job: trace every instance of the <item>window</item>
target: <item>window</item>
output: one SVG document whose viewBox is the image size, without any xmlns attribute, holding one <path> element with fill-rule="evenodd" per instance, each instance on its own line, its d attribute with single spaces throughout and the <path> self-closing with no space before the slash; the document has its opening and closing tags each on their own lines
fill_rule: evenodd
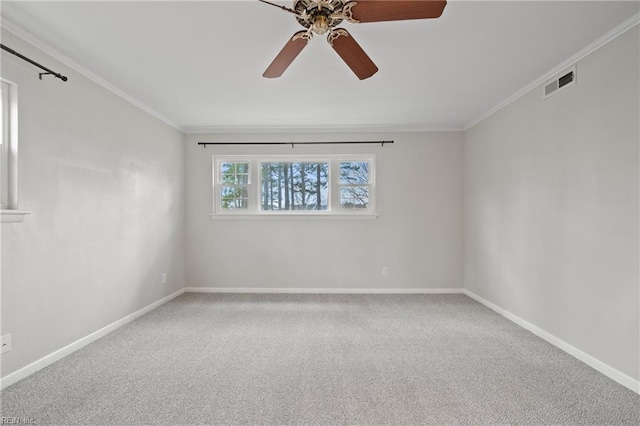
<svg viewBox="0 0 640 426">
<path fill-rule="evenodd" d="M 244 162 L 226 161 L 220 163 L 220 175 L 219 179 L 220 183 L 220 192 L 221 208 L 224 210 L 245 210 L 248 208 L 249 170 L 249 162 Z"/>
<path fill-rule="evenodd" d="M 9 209 L 8 196 L 9 166 L 8 161 L 10 152 L 9 152 L 10 116 L 10 86 L 5 81 L 1 81 L 1 90 L 2 102 L 1 106 L 2 128 L 2 136 L 0 150 L 0 207 L 3 209 Z"/>
<path fill-rule="evenodd" d="M 17 85 L 1 78 L 1 98 L 2 98 L 0 115 L 2 126 L 2 136 L 0 146 L 0 205 L 2 222 L 21 222 L 23 216 L 28 212 L 18 212 L 18 146 L 18 138 L 17 134 L 18 126 L 17 110 L 18 106 L 17 101 Z"/>
<path fill-rule="evenodd" d="M 340 180 L 339 184 L 340 190 L 340 207 L 343 209 L 367 209 L 369 204 L 369 196 L 371 184 L 370 173 L 370 165 L 368 161 L 340 161 Z"/>
<path fill-rule="evenodd" d="M 325 156 L 213 156 L 214 216 L 253 215 L 364 215 L 375 216 L 374 194 L 375 186 L 374 173 L 375 159 L 373 155 L 329 155 Z"/>
<path fill-rule="evenodd" d="M 329 162 L 325 161 L 320 162 L 286 161 L 281 160 L 276 162 L 260 162 L 261 182 L 260 206 L 262 211 L 287 211 L 306 210 L 325 211 L 329 210 L 329 186 Z"/>
</svg>

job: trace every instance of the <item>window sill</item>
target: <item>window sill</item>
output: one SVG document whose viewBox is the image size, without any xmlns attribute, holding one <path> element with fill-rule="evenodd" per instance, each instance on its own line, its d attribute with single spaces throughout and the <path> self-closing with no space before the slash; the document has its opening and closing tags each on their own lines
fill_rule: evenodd
<svg viewBox="0 0 640 426">
<path fill-rule="evenodd" d="M 21 223 L 26 215 L 32 213 L 28 211 L 10 210 L 0 210 L 0 223 Z"/>
<path fill-rule="evenodd" d="M 220 214 L 210 213 L 209 215 L 212 219 L 217 220 L 238 219 L 242 220 L 249 219 L 259 219 L 300 220 L 341 220 L 345 219 L 368 220 L 372 220 L 377 219 L 378 214 L 372 213 L 332 213 L 328 214 L 314 213 L 298 214 L 276 213 L 246 213 Z"/>
</svg>

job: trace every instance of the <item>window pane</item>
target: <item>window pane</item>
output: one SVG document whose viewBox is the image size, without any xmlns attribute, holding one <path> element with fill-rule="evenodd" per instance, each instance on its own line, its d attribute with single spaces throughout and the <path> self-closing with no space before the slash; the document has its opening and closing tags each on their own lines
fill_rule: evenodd
<svg viewBox="0 0 640 426">
<path fill-rule="evenodd" d="M 290 163 L 270 162 L 261 164 L 261 174 L 262 178 L 261 193 L 261 209 L 265 211 L 316 210 L 328 210 L 328 192 L 329 164 L 321 162 L 300 162 Z"/>
<path fill-rule="evenodd" d="M 369 183 L 369 163 L 365 161 L 363 162 L 349 162 L 342 161 L 340 164 L 340 184 L 365 184 Z"/>
<path fill-rule="evenodd" d="M 6 192 L 7 178 L 5 175 L 7 171 L 7 167 L 5 164 L 6 159 L 5 150 L 6 146 L 5 142 L 8 138 L 8 91 L 5 87 L 6 83 L 1 82 L 1 96 L 2 100 L 0 114 L 2 133 L 0 140 L 0 208 L 5 209 L 6 207 Z"/>
<path fill-rule="evenodd" d="M 248 184 L 249 182 L 248 176 L 249 170 L 249 164 L 246 162 L 221 162 L 221 179 L 222 183 L 239 184 Z"/>
<path fill-rule="evenodd" d="M 9 100 L 10 90 L 9 86 L 6 82 L 2 82 L 1 86 L 2 104 L 2 108 L 0 112 L 0 116 L 2 121 L 2 136 L 0 144 L 0 208 L 8 208 L 9 204 L 9 181 L 10 177 L 9 172 L 9 158 L 10 154 L 9 150 L 10 130 L 10 104 Z"/>
<path fill-rule="evenodd" d="M 369 202 L 369 191 L 368 187 L 362 187 L 355 186 L 351 187 L 341 188 L 340 193 L 340 205 L 341 209 L 367 209 Z"/>
<path fill-rule="evenodd" d="M 220 205 L 222 209 L 229 210 L 248 209 L 248 191 L 246 187 L 230 187 L 226 186 L 221 188 L 221 203 Z"/>
</svg>

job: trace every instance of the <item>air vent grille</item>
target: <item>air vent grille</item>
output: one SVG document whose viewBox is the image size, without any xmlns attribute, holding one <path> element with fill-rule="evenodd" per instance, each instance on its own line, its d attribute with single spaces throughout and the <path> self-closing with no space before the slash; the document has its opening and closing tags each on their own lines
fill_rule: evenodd
<svg viewBox="0 0 640 426">
<path fill-rule="evenodd" d="M 574 75 L 573 71 L 570 71 L 570 72 L 566 74 L 559 78 L 558 83 L 559 81 L 559 88 L 561 88 L 574 81 Z"/>
<path fill-rule="evenodd" d="M 576 78 L 576 68 L 574 65 L 573 67 L 561 73 L 552 80 L 547 82 L 543 87 L 544 90 L 543 99 L 545 99 L 554 94 L 565 88 L 575 84 Z"/>
</svg>

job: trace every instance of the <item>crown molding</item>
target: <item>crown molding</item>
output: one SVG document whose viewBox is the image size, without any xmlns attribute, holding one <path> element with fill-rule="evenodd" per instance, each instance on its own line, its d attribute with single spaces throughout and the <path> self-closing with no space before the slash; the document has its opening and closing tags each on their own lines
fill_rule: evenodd
<svg viewBox="0 0 640 426">
<path fill-rule="evenodd" d="M 2 15 L 0 27 L 37 48 L 87 78 L 130 103 L 155 118 L 163 122 L 169 126 L 183 133 L 183 128 L 179 124 L 158 112 L 139 100 L 135 98 L 108 81 L 87 69 L 81 65 L 42 40 L 35 36 L 19 25 Z"/>
<path fill-rule="evenodd" d="M 577 53 L 553 68 L 538 78 L 515 93 L 502 101 L 473 120 L 464 125 L 462 130 L 466 131 L 515 101 L 537 87 L 543 84 L 560 72 L 576 63 L 626 32 L 636 26 L 640 23 L 640 12 L 636 14 L 619 25 Z"/>
<path fill-rule="evenodd" d="M 406 133 L 429 132 L 454 132 L 463 131 L 463 128 L 447 127 L 435 127 L 431 128 L 423 126 L 380 126 L 376 127 L 356 126 L 321 126 L 317 127 L 305 126 L 272 127 L 266 126 L 251 126 L 247 127 L 239 126 L 184 126 L 184 134 L 282 134 L 305 133 L 320 133 L 324 134 L 333 133 Z"/>
</svg>

